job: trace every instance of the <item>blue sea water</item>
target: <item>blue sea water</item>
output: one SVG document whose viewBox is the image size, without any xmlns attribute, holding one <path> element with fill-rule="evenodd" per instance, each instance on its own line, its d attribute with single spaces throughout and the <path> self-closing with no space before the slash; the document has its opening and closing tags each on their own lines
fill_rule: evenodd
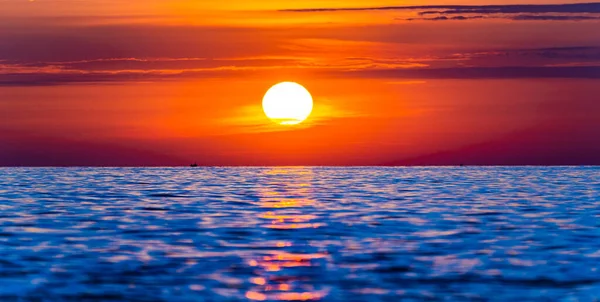
<svg viewBox="0 0 600 302">
<path fill-rule="evenodd" d="M 504 167 L 350 168 L 293 167 L 276 168 L 0 168 L 0 301 L 307 301 L 511 301 L 598 301 L 600 297 L 600 167 Z"/>
</svg>

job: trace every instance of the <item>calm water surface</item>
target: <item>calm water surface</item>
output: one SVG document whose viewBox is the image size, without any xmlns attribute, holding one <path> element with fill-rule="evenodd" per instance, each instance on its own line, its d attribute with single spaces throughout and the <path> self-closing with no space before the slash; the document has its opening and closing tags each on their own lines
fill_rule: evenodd
<svg viewBox="0 0 600 302">
<path fill-rule="evenodd" d="M 242 301 L 246 300 L 289 301 L 313 300 L 334 301 L 507 301 L 511 299 L 551 301 L 597 301 L 600 297 L 600 168 L 586 167 L 504 167 L 464 168 L 81 168 L 0 169 L 0 301 Z"/>
</svg>

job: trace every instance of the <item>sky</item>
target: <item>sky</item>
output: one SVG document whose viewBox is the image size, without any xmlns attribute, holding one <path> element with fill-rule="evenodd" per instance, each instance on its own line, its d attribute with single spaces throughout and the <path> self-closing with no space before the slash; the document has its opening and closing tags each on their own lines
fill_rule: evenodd
<svg viewBox="0 0 600 302">
<path fill-rule="evenodd" d="M 575 1 L 472 1 L 305 0 L 289 1 L 83 0 L 0 0 L 0 166 L 181 166 L 196 162 L 203 165 L 600 165 L 600 4 Z M 272 84 L 294 80 L 309 89 L 315 101 L 313 114 L 306 122 L 292 128 L 270 122 L 262 112 L 261 99 Z"/>
</svg>

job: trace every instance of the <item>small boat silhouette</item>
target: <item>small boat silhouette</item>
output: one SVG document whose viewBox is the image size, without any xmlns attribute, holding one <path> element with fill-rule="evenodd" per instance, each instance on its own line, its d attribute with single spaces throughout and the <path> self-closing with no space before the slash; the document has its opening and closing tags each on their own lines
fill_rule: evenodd
<svg viewBox="0 0 600 302">
<path fill-rule="evenodd" d="M 192 164 L 191 163 L 190 167 L 198 167 L 198 164 L 196 163 Z"/>
</svg>

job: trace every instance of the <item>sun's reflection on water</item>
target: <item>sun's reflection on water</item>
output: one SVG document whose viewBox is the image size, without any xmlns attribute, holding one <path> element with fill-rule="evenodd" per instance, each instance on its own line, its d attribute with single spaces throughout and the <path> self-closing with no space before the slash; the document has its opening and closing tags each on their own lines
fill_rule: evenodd
<svg viewBox="0 0 600 302">
<path fill-rule="evenodd" d="M 291 251 L 295 246 L 309 244 L 298 239 L 295 233 L 303 229 L 314 229 L 324 225 L 315 221 L 319 218 L 314 212 L 317 201 L 312 198 L 312 182 L 314 177 L 312 168 L 273 168 L 264 171 L 264 177 L 259 188 L 259 206 L 267 210 L 258 216 L 266 222 L 262 226 L 266 229 L 285 231 L 281 235 L 286 236 L 288 240 L 277 241 L 275 249 L 249 260 L 248 265 L 254 268 L 256 276 L 249 279 L 253 286 L 245 295 L 248 299 L 258 301 L 270 300 L 283 301 L 304 301 L 319 300 L 326 296 L 327 292 L 312 285 L 312 275 L 316 269 L 329 259 L 329 255 L 325 253 L 299 253 Z"/>
<path fill-rule="evenodd" d="M 259 217 L 269 222 L 263 226 L 272 229 L 292 229 L 319 228 L 322 224 L 312 222 L 318 217 L 316 215 L 305 213 L 309 208 L 313 208 L 317 203 L 312 197 L 312 188 L 311 183 L 314 177 L 312 168 L 272 168 L 264 171 L 266 181 L 260 185 L 259 192 L 259 204 L 261 208 L 270 209 Z"/>
</svg>

